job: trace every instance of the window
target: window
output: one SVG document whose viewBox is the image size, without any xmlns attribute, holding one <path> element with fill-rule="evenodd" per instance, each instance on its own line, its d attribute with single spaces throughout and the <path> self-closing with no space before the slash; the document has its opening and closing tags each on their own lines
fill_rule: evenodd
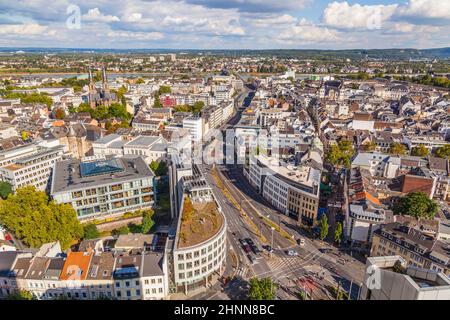
<svg viewBox="0 0 450 320">
<path fill-rule="evenodd" d="M 132 291 L 128 290 L 126 292 L 127 297 L 131 297 L 131 292 Z"/>
</svg>

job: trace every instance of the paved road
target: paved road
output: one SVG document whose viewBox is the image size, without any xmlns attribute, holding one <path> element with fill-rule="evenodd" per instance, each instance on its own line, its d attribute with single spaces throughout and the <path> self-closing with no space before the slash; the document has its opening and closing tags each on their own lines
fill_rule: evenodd
<svg viewBox="0 0 450 320">
<path fill-rule="evenodd" d="M 322 253 L 319 249 L 330 246 L 324 243 L 309 239 L 307 234 L 298 226 L 296 221 L 280 213 L 273 208 L 252 188 L 244 177 L 242 171 L 242 167 L 234 165 L 216 165 L 223 184 L 234 199 L 238 201 L 245 212 L 257 227 L 258 231 L 253 230 L 241 215 L 240 211 L 222 192 L 211 173 L 211 166 L 202 165 L 201 169 L 212 188 L 217 200 L 221 206 L 228 222 L 228 233 L 229 243 L 239 260 L 239 266 L 235 273 L 236 279 L 230 284 L 225 286 L 234 288 L 229 292 L 234 298 L 239 295 L 245 286 L 246 280 L 253 276 L 262 277 L 269 277 L 286 289 L 286 294 L 290 291 L 285 288 L 297 285 L 296 281 L 303 278 L 310 273 L 311 268 L 315 269 L 317 274 L 325 274 L 329 275 L 322 280 L 316 280 L 318 287 L 323 287 L 325 283 L 335 286 L 339 283 L 342 289 L 347 291 L 353 281 L 352 296 L 356 298 L 358 287 L 364 277 L 364 265 L 343 253 L 339 253 L 336 248 L 330 253 Z M 250 238 L 261 248 L 262 244 L 259 238 L 259 233 L 265 236 L 270 245 L 272 241 L 272 229 L 260 220 L 260 215 L 267 216 L 295 238 L 304 237 L 306 244 L 302 247 L 294 244 L 277 232 L 273 232 L 273 247 L 276 251 L 270 256 L 266 251 L 258 255 L 253 255 L 256 259 L 253 264 L 249 261 L 238 240 L 242 238 Z M 239 122 L 241 110 L 238 109 L 236 115 L 225 125 L 221 129 L 231 128 Z M 286 254 L 287 249 L 293 249 L 298 253 L 298 257 L 291 257 Z M 251 98 L 246 101 L 247 105 L 251 102 Z M 213 296 L 219 298 L 220 294 Z"/>
</svg>

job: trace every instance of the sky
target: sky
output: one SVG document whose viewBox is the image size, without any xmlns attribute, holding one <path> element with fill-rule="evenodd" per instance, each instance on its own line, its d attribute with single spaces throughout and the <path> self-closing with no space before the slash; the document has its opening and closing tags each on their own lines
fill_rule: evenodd
<svg viewBox="0 0 450 320">
<path fill-rule="evenodd" d="M 51 0 L 0 0 L 0 47 L 30 47 L 140 49 L 166 48 L 171 49 L 318 49 L 431 48 L 450 47 L 450 0 L 349 0 L 345 1 L 313 0 Z"/>
</svg>

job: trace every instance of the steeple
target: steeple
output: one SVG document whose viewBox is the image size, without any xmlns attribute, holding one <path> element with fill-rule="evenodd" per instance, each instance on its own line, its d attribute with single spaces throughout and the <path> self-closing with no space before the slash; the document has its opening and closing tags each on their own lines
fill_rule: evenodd
<svg viewBox="0 0 450 320">
<path fill-rule="evenodd" d="M 103 91 L 103 95 L 102 100 L 103 98 L 103 104 L 108 107 L 110 106 L 111 102 L 111 96 L 109 87 L 107 79 L 106 70 L 106 66 L 103 65 L 102 68 L 102 79 Z"/>
<path fill-rule="evenodd" d="M 104 65 L 102 68 L 102 75 L 103 89 L 105 93 L 109 93 L 109 87 L 107 77 L 106 71 L 106 67 Z"/>
<path fill-rule="evenodd" d="M 92 70 L 90 66 L 89 69 L 89 90 L 89 95 L 88 93 L 89 100 L 89 104 L 91 108 L 95 108 L 96 106 L 94 95 L 95 95 L 95 87 L 92 74 Z"/>
</svg>

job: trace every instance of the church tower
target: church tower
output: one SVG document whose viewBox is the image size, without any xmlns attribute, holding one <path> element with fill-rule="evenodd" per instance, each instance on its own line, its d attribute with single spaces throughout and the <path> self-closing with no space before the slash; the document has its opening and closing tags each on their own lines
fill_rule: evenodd
<svg viewBox="0 0 450 320">
<path fill-rule="evenodd" d="M 103 104 L 108 107 L 110 106 L 111 102 L 111 96 L 107 78 L 106 69 L 106 68 L 104 65 L 102 68 L 102 77 L 103 95 Z"/>
<path fill-rule="evenodd" d="M 91 67 L 89 67 L 89 92 L 88 96 L 89 102 L 90 107 L 94 109 L 96 107 L 95 96 L 96 91 L 95 89 L 95 85 L 93 79 Z"/>
</svg>

